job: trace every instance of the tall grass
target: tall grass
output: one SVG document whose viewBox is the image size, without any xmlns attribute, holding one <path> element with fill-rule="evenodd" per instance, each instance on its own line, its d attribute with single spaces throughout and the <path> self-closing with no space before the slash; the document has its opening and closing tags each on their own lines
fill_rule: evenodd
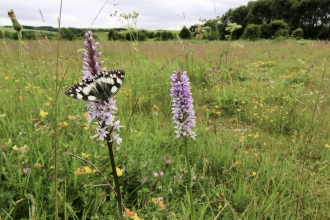
<svg viewBox="0 0 330 220">
<path fill-rule="evenodd" d="M 330 215 L 329 178 L 330 142 L 329 138 L 328 61 L 329 48 L 321 41 L 312 41 L 304 45 L 292 40 L 278 42 L 265 41 L 255 42 L 238 42 L 240 46 L 233 44 L 228 48 L 228 65 L 219 67 L 218 48 L 226 47 L 227 43 L 205 42 L 190 42 L 193 50 L 188 59 L 181 55 L 181 45 L 178 41 L 166 42 L 140 43 L 137 51 L 125 42 L 101 42 L 103 54 L 108 69 L 125 68 L 126 78 L 121 90 L 116 96 L 119 117 L 125 128 L 120 135 L 124 141 L 120 150 L 116 151 L 116 165 L 125 171 L 119 180 L 122 187 L 124 205 L 144 219 L 187 219 L 189 215 L 185 184 L 188 177 L 182 146 L 175 137 L 171 119 L 170 74 L 179 66 L 187 70 L 191 82 L 197 125 L 197 140 L 190 143 L 189 151 L 194 179 L 193 192 L 197 219 L 284 219 L 288 218 L 327 219 Z M 17 60 L 13 59 L 17 53 L 17 42 L 7 40 L 8 53 L 1 43 L 0 88 L 0 140 L 1 144 L 0 171 L 0 218 L 5 219 L 29 218 L 30 202 L 33 194 L 36 219 L 54 219 L 54 161 L 52 147 L 54 131 L 50 124 L 52 120 L 50 113 L 54 110 L 54 83 L 56 56 L 56 42 L 50 42 L 50 52 L 40 47 L 37 41 L 25 41 L 23 49 L 24 65 L 23 71 L 25 103 L 23 114 L 29 115 L 32 120 L 26 121 L 15 117 L 18 106 Z M 87 126 L 83 114 L 85 107 L 83 102 L 79 103 L 58 93 L 58 178 L 59 218 L 68 219 L 114 218 L 117 214 L 116 200 L 100 172 L 105 176 L 109 176 L 111 171 L 106 147 L 98 147 L 103 144 L 89 137 L 94 134 L 94 124 Z M 76 51 L 81 48 L 81 41 L 73 42 L 61 42 L 58 63 L 58 79 L 64 78 L 60 91 L 76 82 L 81 76 L 81 54 Z M 158 106 L 156 123 L 152 110 L 153 104 Z M 68 153 L 83 157 L 88 162 L 67 156 Z M 19 148 L 27 145 L 27 152 L 13 150 Z M 23 168 L 30 168 L 30 172 L 23 174 Z M 40 109 L 49 114 L 41 117 Z"/>
</svg>

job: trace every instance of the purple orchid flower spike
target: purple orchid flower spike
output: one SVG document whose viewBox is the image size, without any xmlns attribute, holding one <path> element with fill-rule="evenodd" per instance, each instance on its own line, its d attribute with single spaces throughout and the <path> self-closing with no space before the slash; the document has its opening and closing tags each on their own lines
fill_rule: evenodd
<svg viewBox="0 0 330 220">
<path fill-rule="evenodd" d="M 176 137 L 185 136 L 195 140 L 196 134 L 192 129 L 196 125 L 195 117 L 195 113 L 193 107 L 193 102 L 192 97 L 191 88 L 188 76 L 185 70 L 182 74 L 180 66 L 176 72 L 175 70 L 171 76 L 171 87 L 172 107 L 173 121 L 175 125 L 175 129 Z"/>
<path fill-rule="evenodd" d="M 96 134 L 92 137 L 96 138 L 97 136 L 100 140 L 104 140 L 110 132 L 111 134 L 111 141 L 115 142 L 119 145 L 121 144 L 122 140 L 116 132 L 123 126 L 119 126 L 119 121 L 115 121 L 115 115 L 118 109 L 116 107 L 116 102 L 112 97 L 106 101 L 100 102 L 87 102 L 86 106 L 88 110 L 88 122 L 90 123 L 93 119 L 97 119 L 96 123 L 100 125 L 96 130 Z M 92 79 L 96 77 L 98 72 L 100 68 L 104 63 L 104 61 L 98 62 L 98 58 L 100 58 L 103 52 L 97 52 L 98 41 L 94 44 L 93 34 L 90 30 L 85 33 L 84 49 L 83 54 L 83 71 L 84 75 L 81 79 Z M 110 131 L 107 128 L 110 126 Z"/>
</svg>

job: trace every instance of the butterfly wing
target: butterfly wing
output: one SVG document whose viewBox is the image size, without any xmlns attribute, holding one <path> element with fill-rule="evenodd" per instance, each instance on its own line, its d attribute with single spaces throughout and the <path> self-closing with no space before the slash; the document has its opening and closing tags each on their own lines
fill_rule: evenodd
<svg viewBox="0 0 330 220">
<path fill-rule="evenodd" d="M 97 74 L 94 79 L 86 79 L 79 82 L 70 87 L 64 92 L 67 96 L 78 99 L 86 101 L 97 102 L 106 101 L 117 93 L 123 82 L 125 77 L 125 73 L 124 70 L 118 69 L 116 70 L 106 71 L 102 71 Z"/>
</svg>

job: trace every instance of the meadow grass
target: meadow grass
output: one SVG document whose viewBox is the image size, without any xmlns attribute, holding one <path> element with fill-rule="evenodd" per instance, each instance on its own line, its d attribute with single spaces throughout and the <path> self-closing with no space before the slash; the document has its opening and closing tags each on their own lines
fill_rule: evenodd
<svg viewBox="0 0 330 220">
<path fill-rule="evenodd" d="M 240 41 L 231 43 L 227 60 L 221 54 L 227 47 L 227 42 L 184 41 L 182 46 L 179 41 L 138 43 L 101 41 L 99 48 L 103 53 L 102 57 L 108 70 L 119 68 L 125 69 L 126 77 L 124 84 L 116 95 L 119 119 L 124 127 L 119 135 L 123 138 L 121 149 L 115 152 L 117 166 L 125 171 L 119 179 L 125 206 L 134 211 L 143 219 L 188 219 L 189 207 L 184 149 L 181 142 L 175 138 L 171 115 L 170 74 L 180 66 L 188 71 L 194 100 L 197 140 L 190 142 L 190 154 L 194 184 L 192 188 L 197 219 L 330 219 L 329 163 L 330 159 L 329 117 L 329 45 L 319 41 L 308 41 L 304 43 L 292 40 L 278 42 L 270 41 L 248 42 Z M 20 97 L 21 86 L 19 70 L 17 42 L 7 40 L 5 45 L 0 44 L 0 75 L 2 79 L 0 85 L 0 141 L 1 147 L 0 168 L 0 219 L 28 219 L 34 214 L 37 219 L 54 219 L 55 212 L 53 164 L 53 149 L 54 123 L 58 124 L 58 167 L 59 213 L 61 219 L 112 219 L 117 215 L 116 199 L 100 172 L 112 182 L 110 165 L 105 144 L 91 137 L 95 132 L 95 124 L 88 125 L 84 116 L 85 102 L 70 99 L 63 94 L 64 89 L 79 81 L 82 75 L 82 41 L 60 42 L 59 77 L 60 87 L 59 96 L 58 121 L 54 122 L 54 99 L 56 63 L 56 42 L 42 41 L 23 41 L 23 93 Z M 162 196 L 162 203 L 152 203 Z M 153 109 L 154 105 L 158 106 L 157 115 Z"/>
</svg>

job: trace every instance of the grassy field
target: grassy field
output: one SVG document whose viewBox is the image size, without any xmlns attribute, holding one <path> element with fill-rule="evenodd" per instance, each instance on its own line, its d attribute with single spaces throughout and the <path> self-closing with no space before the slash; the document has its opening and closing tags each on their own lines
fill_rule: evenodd
<svg viewBox="0 0 330 220">
<path fill-rule="evenodd" d="M 117 117 L 123 127 L 120 133 L 123 143 L 115 152 L 117 166 L 124 171 L 119 180 L 125 206 L 138 214 L 141 219 L 188 219 L 187 172 L 182 142 L 175 138 L 171 112 L 170 75 L 180 66 L 187 71 L 190 78 L 196 116 L 196 140 L 189 141 L 190 155 L 193 174 L 193 188 L 194 206 L 198 219 L 330 219 L 330 193 L 330 154 L 329 49 L 330 45 L 320 41 L 276 41 L 238 42 L 182 42 L 176 41 L 133 44 L 126 42 L 111 42 L 101 41 L 99 48 L 107 69 L 123 68 L 126 72 L 125 82 L 115 97 L 118 109 Z M 61 219 L 115 219 L 117 213 L 116 200 L 101 173 L 112 183 L 112 173 L 105 142 L 90 138 L 95 134 L 95 123 L 87 124 L 84 115 L 86 111 L 85 102 L 69 98 L 62 93 L 65 89 L 81 79 L 83 41 L 60 42 L 59 77 L 59 90 L 55 91 L 55 83 L 57 42 L 39 41 L 23 41 L 23 73 L 20 77 L 17 42 L 9 41 L 0 45 L 0 76 L 0 145 L 0 219 L 38 219 L 55 219 L 54 178 L 54 125 L 58 124 L 58 177 L 59 211 Z M 59 93 L 58 108 L 58 120 L 55 121 L 54 103 L 56 91 Z M 155 198 L 162 198 L 162 203 L 154 204 Z M 153 109 L 154 104 L 159 108 L 156 115 Z"/>
</svg>

